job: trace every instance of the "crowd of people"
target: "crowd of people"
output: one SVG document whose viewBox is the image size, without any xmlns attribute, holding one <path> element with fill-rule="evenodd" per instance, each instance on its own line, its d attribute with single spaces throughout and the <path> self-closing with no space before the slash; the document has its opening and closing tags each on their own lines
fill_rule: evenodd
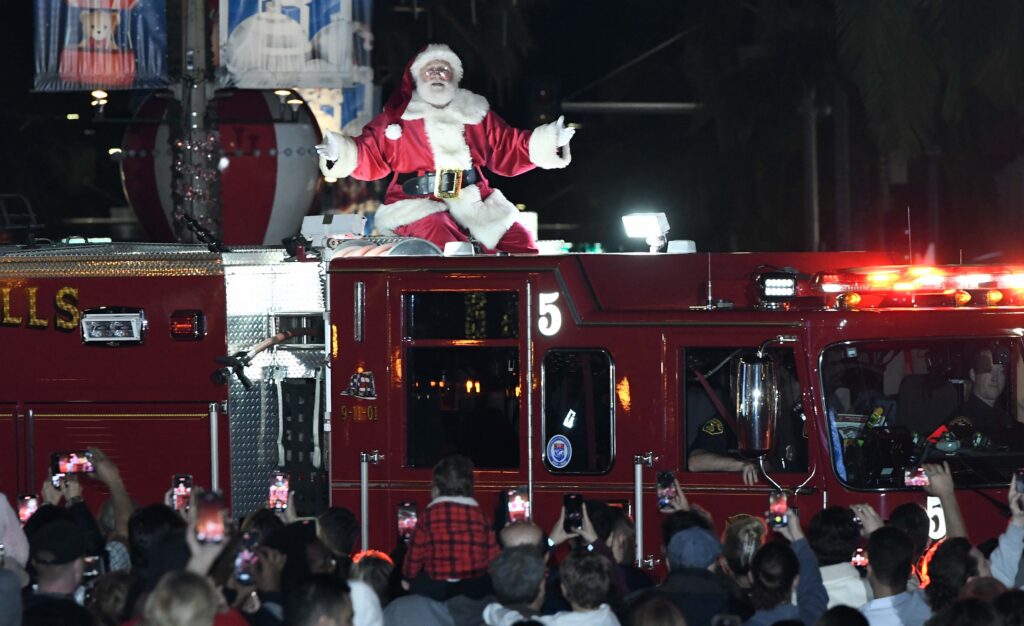
<svg viewBox="0 0 1024 626">
<path fill-rule="evenodd" d="M 95 472 L 79 480 L 74 473 L 43 484 L 40 507 L 22 523 L 6 497 L 1 497 L 0 625 L 265 626 L 489 625 L 704 626 L 795 624 L 834 626 L 1016 626 L 1024 623 L 1024 595 L 1018 575 L 1024 544 L 1024 510 L 1014 484 L 1007 491 L 1009 522 L 1002 536 L 975 546 L 968 539 L 948 466 L 927 465 L 927 493 L 941 500 L 947 536 L 933 545 L 929 539 L 930 518 L 919 504 L 901 505 L 884 521 L 870 505 L 830 506 L 814 515 L 804 529 L 797 511 L 790 509 L 786 525 L 767 526 L 761 513 L 729 517 L 719 533 L 714 519 L 679 488 L 662 511 L 663 556 L 667 573 L 658 584 L 633 563 L 634 526 L 624 510 L 597 500 L 585 500 L 578 526 L 568 523 L 565 508 L 550 531 L 526 520 L 496 528 L 474 497 L 473 465 L 465 456 L 447 456 L 434 467 L 432 498 L 413 532 L 390 553 L 356 550 L 360 524 L 348 509 L 332 507 L 315 518 L 295 518 L 293 505 L 282 510 L 260 509 L 232 525 L 222 541 L 199 541 L 196 493 L 188 511 L 175 510 L 172 492 L 166 502 L 138 507 L 129 496 L 116 466 L 101 450 L 92 449 Z M 82 480 L 101 480 L 110 495 L 95 515 L 83 497 Z"/>
</svg>

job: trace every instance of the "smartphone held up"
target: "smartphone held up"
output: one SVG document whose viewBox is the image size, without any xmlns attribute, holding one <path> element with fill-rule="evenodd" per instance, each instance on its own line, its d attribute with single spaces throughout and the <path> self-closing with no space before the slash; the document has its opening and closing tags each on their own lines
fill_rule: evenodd
<svg viewBox="0 0 1024 626">
<path fill-rule="evenodd" d="M 18 515 L 20 523 L 24 526 L 24 525 L 38 509 L 39 505 L 39 501 L 38 496 L 32 494 L 30 495 L 20 495 L 18 498 Z"/>
<path fill-rule="evenodd" d="M 575 493 L 569 493 L 564 495 L 563 500 L 563 505 L 565 513 L 563 523 L 563 528 L 568 534 L 576 533 L 583 525 L 583 498 L 581 494 Z"/>
<path fill-rule="evenodd" d="M 188 511 L 190 507 L 192 487 L 193 487 L 193 477 L 188 474 L 175 474 L 172 479 L 172 489 L 171 498 L 173 508 L 177 511 Z"/>
<path fill-rule="evenodd" d="M 528 486 L 519 486 L 519 487 L 507 489 L 507 514 L 509 523 L 529 522 L 531 518 L 529 491 Z"/>
<path fill-rule="evenodd" d="M 218 491 L 201 493 L 197 503 L 197 513 L 195 529 L 195 538 L 201 543 L 219 543 L 224 541 L 226 532 L 225 523 L 225 509 L 223 497 Z"/>
<path fill-rule="evenodd" d="M 410 540 L 414 532 L 417 524 L 417 506 L 415 502 L 409 501 L 399 503 L 397 510 L 397 528 L 399 537 L 406 541 Z"/>
<path fill-rule="evenodd" d="M 673 502 L 678 495 L 676 487 L 676 479 L 673 471 L 662 471 L 657 474 L 656 482 L 657 486 L 658 507 L 663 510 L 671 508 Z"/>
<path fill-rule="evenodd" d="M 913 469 L 909 468 L 904 471 L 904 483 L 906 486 L 921 487 L 928 486 L 930 483 L 927 473 L 923 467 L 918 467 Z"/>
<path fill-rule="evenodd" d="M 767 523 L 772 528 L 783 528 L 788 526 L 789 516 L 788 502 L 786 493 L 781 491 L 773 491 L 769 496 L 769 507 L 767 517 Z"/>
<path fill-rule="evenodd" d="M 288 506 L 290 478 L 289 474 L 284 472 L 273 472 L 270 477 L 268 493 L 268 503 L 267 508 L 274 511 L 279 512 L 286 510 Z"/>
<path fill-rule="evenodd" d="M 54 452 L 51 456 L 51 474 L 93 473 L 95 470 L 92 460 L 92 454 L 85 450 Z"/>
</svg>

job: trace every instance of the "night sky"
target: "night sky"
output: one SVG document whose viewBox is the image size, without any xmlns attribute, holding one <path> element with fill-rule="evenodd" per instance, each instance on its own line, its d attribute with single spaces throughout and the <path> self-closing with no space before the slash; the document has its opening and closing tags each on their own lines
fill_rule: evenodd
<svg viewBox="0 0 1024 626">
<path fill-rule="evenodd" d="M 574 162 L 565 170 L 531 172 L 515 179 L 491 179 L 510 199 L 540 213 L 541 237 L 604 243 L 604 250 L 644 250 L 644 243 L 625 239 L 618 216 L 637 209 L 667 212 L 674 238 L 694 239 L 701 251 L 805 249 L 801 97 L 811 88 L 817 94 L 819 191 L 822 249 L 884 247 L 906 251 L 907 208 L 911 214 L 915 253 L 934 240 L 941 261 L 969 260 L 992 254 L 1018 259 L 1016 234 L 1024 223 L 1024 167 L 1020 163 L 1024 87 L 1020 73 L 999 73 L 1024 56 L 1024 21 L 1015 8 L 987 10 L 965 22 L 963 36 L 975 42 L 950 52 L 948 33 L 922 32 L 926 55 L 889 31 L 904 18 L 914 28 L 931 28 L 937 20 L 899 10 L 920 3 L 733 1 L 477 0 L 478 25 L 470 23 L 470 0 L 419 0 L 433 17 L 412 21 L 408 0 L 375 2 L 375 72 L 387 95 L 399 69 L 419 46 L 432 39 L 449 43 L 463 58 L 468 73 L 463 85 L 488 97 L 494 109 L 516 126 L 533 127 L 539 113 L 558 114 L 558 97 L 550 103 L 537 95 L 541 87 L 576 101 L 639 101 L 702 102 L 699 114 L 566 114 L 581 127 L 572 143 Z M 107 215 L 111 207 L 126 205 L 117 165 L 105 151 L 121 143 L 124 121 L 92 122 L 86 93 L 32 93 L 32 12 L 29 0 L 7 3 L 0 116 L 5 149 L 0 157 L 0 193 L 26 194 L 50 234 L 110 234 L 107 227 L 67 224 L 66 219 Z M 107 109 L 107 119 L 128 119 L 139 96 L 115 92 Z M 503 11 L 514 12 L 511 41 L 490 34 L 482 23 Z M 586 90 L 579 90 L 682 32 L 684 36 L 629 69 Z M 475 59 L 474 49 L 512 60 L 497 78 Z M 837 145 L 837 93 L 845 94 L 848 143 Z M 992 60 L 999 46 L 1005 49 L 1004 67 Z M 836 165 L 848 159 L 848 176 L 838 176 Z M 80 112 L 82 121 L 67 122 L 68 112 Z M 849 213 L 836 213 L 847 200 Z"/>
</svg>

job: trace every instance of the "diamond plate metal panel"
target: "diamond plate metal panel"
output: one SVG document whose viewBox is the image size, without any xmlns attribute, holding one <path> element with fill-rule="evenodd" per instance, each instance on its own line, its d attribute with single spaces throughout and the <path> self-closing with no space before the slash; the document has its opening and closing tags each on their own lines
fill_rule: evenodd
<svg viewBox="0 0 1024 626">
<path fill-rule="evenodd" d="M 61 246 L 12 251 L 6 249 L 0 257 L 0 272 L 8 276 L 31 277 L 61 276 L 74 277 L 142 276 L 195 276 L 223 274 L 223 266 L 220 254 L 210 252 L 205 246 L 195 246 L 180 244 L 110 244 L 103 245 Z"/>
<path fill-rule="evenodd" d="M 292 349 L 276 346 L 257 354 L 245 372 L 255 385 L 248 391 L 236 380 L 232 380 L 229 389 L 229 404 L 231 443 L 232 513 L 238 517 L 265 505 L 268 474 L 278 468 L 279 408 L 276 381 L 282 378 L 312 378 L 328 362 L 325 349 Z M 230 354 L 246 351 L 275 333 L 274 314 L 285 312 L 303 312 L 323 314 L 325 298 L 322 265 L 311 263 L 285 263 L 279 250 L 274 254 L 257 251 L 253 253 L 231 253 L 225 256 L 225 272 L 228 318 L 228 350 Z"/>
</svg>

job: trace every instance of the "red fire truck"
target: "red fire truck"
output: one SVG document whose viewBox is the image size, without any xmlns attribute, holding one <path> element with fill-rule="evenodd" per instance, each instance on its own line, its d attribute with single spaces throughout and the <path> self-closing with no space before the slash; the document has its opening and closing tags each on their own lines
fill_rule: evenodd
<svg viewBox="0 0 1024 626">
<path fill-rule="evenodd" d="M 564 493 L 574 493 L 626 507 L 638 525 L 636 558 L 652 565 L 660 545 L 655 475 L 671 469 L 691 500 L 708 509 L 720 523 L 730 514 L 766 512 L 771 491 L 784 488 L 805 521 L 826 505 L 868 502 L 884 516 L 901 503 L 927 501 L 920 488 L 904 482 L 921 463 L 949 461 L 969 528 L 980 538 L 995 535 L 1004 524 L 1006 484 L 1024 454 L 1015 426 L 1023 418 L 1024 267 L 897 266 L 886 253 L 572 254 L 528 256 L 446 256 L 420 240 L 358 239 L 330 243 L 319 256 L 264 247 L 212 253 L 202 246 L 121 244 L 0 249 L 0 434 L 0 491 L 34 493 L 48 474 L 50 453 L 99 445 L 121 466 L 131 493 L 141 502 L 160 500 L 174 474 L 193 473 L 197 485 L 225 490 L 237 517 L 265 503 L 270 472 L 288 470 L 300 513 L 311 514 L 330 504 L 352 508 L 364 523 L 363 544 L 386 549 L 396 542 L 398 508 L 429 503 L 431 468 L 444 454 L 461 453 L 475 461 L 477 500 L 500 516 L 511 489 L 519 515 L 527 498 L 535 520 L 549 528 L 557 518 Z M 758 483 L 745 485 L 737 453 L 757 460 Z M 929 501 L 937 535 L 943 533 L 941 512 Z"/>
</svg>

